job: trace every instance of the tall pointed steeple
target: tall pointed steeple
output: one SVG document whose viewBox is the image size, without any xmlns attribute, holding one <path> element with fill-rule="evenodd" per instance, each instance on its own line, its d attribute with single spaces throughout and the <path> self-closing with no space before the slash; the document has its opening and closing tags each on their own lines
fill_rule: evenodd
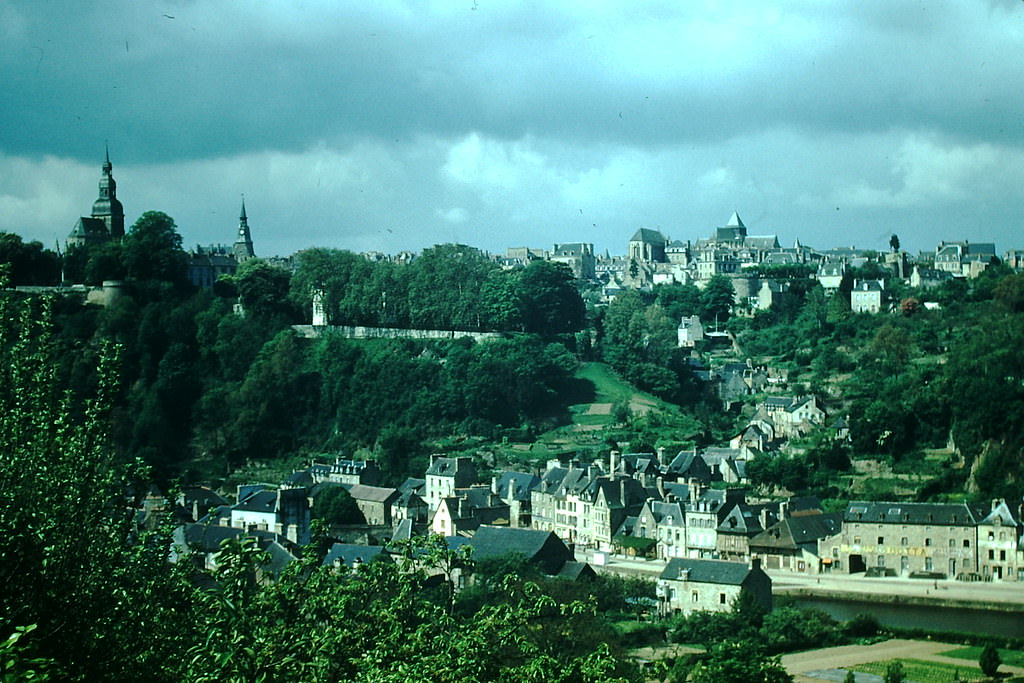
<svg viewBox="0 0 1024 683">
<path fill-rule="evenodd" d="M 125 224 L 123 207 L 116 196 L 116 183 L 112 175 L 112 165 L 109 158 L 109 147 L 105 145 L 105 160 L 102 166 L 102 173 L 99 185 L 99 195 L 92 208 L 91 216 L 104 222 L 110 238 L 120 240 L 125 234 Z"/>
<path fill-rule="evenodd" d="M 248 225 L 244 199 L 243 195 L 239 221 L 238 235 L 233 245 L 232 251 L 238 263 L 242 263 L 254 257 L 254 252 L 250 229 Z"/>
</svg>

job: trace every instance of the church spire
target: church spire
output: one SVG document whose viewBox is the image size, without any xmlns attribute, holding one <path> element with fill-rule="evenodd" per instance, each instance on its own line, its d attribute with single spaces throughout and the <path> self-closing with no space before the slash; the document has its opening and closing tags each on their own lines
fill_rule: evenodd
<svg viewBox="0 0 1024 683">
<path fill-rule="evenodd" d="M 125 234 L 123 206 L 116 196 L 116 182 L 112 175 L 112 166 L 109 156 L 109 147 L 105 142 L 105 158 L 102 167 L 102 173 L 99 185 L 99 195 L 92 208 L 91 216 L 104 222 L 110 238 L 120 240 Z"/>
<path fill-rule="evenodd" d="M 244 199 L 243 195 L 239 221 L 238 236 L 231 250 L 239 264 L 254 257 L 254 253 L 253 244 L 247 218 Z"/>
</svg>

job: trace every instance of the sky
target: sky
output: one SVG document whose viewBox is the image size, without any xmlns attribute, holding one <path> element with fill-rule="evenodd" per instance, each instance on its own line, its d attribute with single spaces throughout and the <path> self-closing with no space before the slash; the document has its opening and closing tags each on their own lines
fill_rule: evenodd
<svg viewBox="0 0 1024 683">
<path fill-rule="evenodd" d="M 886 249 L 894 233 L 908 252 L 932 251 L 941 239 L 995 242 L 998 254 L 1024 245 L 1024 4 L 1021 0 L 716 2 L 645 1 L 343 0 L 0 0 L 0 229 L 52 246 L 63 242 L 78 217 L 91 211 L 107 146 L 129 227 L 145 210 L 160 210 L 174 217 L 186 247 L 234 241 L 243 194 L 257 256 L 286 255 L 311 246 L 391 253 L 457 241 L 500 254 L 513 245 L 550 249 L 554 243 L 589 242 L 601 253 L 622 254 L 639 227 L 655 228 L 674 241 L 707 238 L 737 211 L 752 235 L 776 234 L 782 243 Z"/>
</svg>

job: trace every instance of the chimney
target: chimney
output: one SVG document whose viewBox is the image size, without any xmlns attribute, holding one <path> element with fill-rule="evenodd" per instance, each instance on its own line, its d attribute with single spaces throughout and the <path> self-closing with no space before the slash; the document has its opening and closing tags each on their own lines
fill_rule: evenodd
<svg viewBox="0 0 1024 683">
<path fill-rule="evenodd" d="M 625 481 L 627 479 L 623 478 L 619 480 L 619 485 L 620 501 L 623 507 L 627 507 L 626 494 L 626 486 Z"/>
<path fill-rule="evenodd" d="M 759 519 L 762 529 L 768 529 L 768 511 L 767 507 L 762 507 L 760 510 Z"/>
<path fill-rule="evenodd" d="M 751 564 L 750 566 L 751 570 L 761 570 L 761 558 L 754 556 L 751 559 Z"/>
<path fill-rule="evenodd" d="M 790 504 L 789 501 L 780 501 L 779 506 L 779 515 L 780 519 L 786 519 L 789 515 L 789 508 Z"/>
<path fill-rule="evenodd" d="M 609 474 L 613 475 L 616 473 L 618 464 L 617 461 L 619 452 L 615 450 L 611 450 L 609 457 Z"/>
<path fill-rule="evenodd" d="M 991 504 L 991 509 L 990 511 L 994 513 L 997 509 L 998 508 L 1000 503 L 1000 499 L 992 499 Z"/>
<path fill-rule="evenodd" d="M 666 495 L 663 478 L 659 475 L 656 479 L 656 487 L 660 497 L 662 500 L 666 500 Z"/>
<path fill-rule="evenodd" d="M 507 494 L 509 504 L 515 499 L 515 481 L 514 477 L 509 477 L 508 488 Z"/>
<path fill-rule="evenodd" d="M 497 476 L 492 476 L 491 489 L 492 493 L 497 494 L 499 491 L 499 480 Z"/>
<path fill-rule="evenodd" d="M 700 483 L 698 479 L 693 478 L 688 479 L 688 483 L 690 498 L 690 503 L 695 504 L 700 496 Z"/>
<path fill-rule="evenodd" d="M 657 448 L 657 455 L 659 463 L 664 463 L 665 459 L 665 447 L 661 446 Z"/>
</svg>

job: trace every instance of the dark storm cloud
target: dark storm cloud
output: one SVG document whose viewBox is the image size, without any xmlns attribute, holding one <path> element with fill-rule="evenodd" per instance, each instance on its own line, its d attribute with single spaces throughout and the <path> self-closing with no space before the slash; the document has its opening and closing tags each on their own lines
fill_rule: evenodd
<svg viewBox="0 0 1024 683">
<path fill-rule="evenodd" d="M 1024 48 L 1024 3 L 893 2 L 679 3 L 434 2 L 98 2 L 22 0 L 0 4 L 1 159 L 0 230 L 19 220 L 40 233 L 60 235 L 91 200 L 104 139 L 109 141 L 127 208 L 161 208 L 178 217 L 187 241 L 222 240 L 241 192 L 247 192 L 266 226 L 299 225 L 302 231 L 269 229 L 283 251 L 317 243 L 363 249 L 417 248 L 440 240 L 475 241 L 496 250 L 513 243 L 590 240 L 615 251 L 638 225 L 658 225 L 679 238 L 700 238 L 737 208 L 753 227 L 811 241 L 851 235 L 863 244 L 895 226 L 926 241 L 934 237 L 933 221 L 954 216 L 944 236 L 1009 224 L 1020 209 L 1016 188 L 1023 182 L 1024 93 L 1019 65 Z M 30 217 L 22 207 L 46 204 L 49 210 Z"/>
</svg>

